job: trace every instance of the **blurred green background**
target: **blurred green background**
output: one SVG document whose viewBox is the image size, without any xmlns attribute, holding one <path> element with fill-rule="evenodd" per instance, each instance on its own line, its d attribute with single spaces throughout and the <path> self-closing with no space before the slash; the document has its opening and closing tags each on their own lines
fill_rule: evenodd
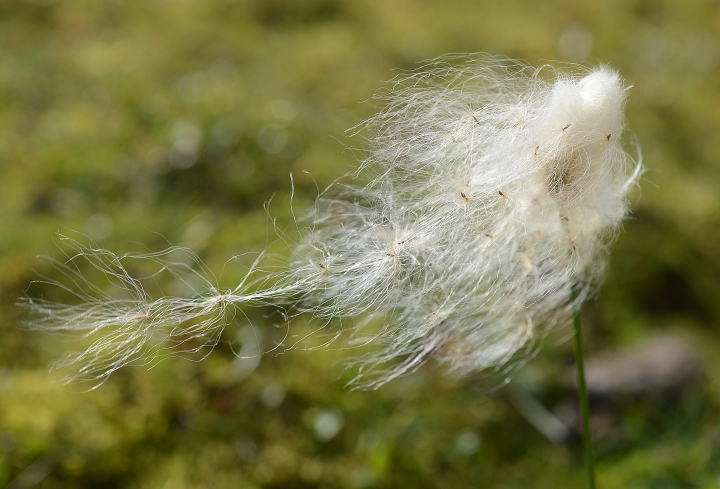
<svg viewBox="0 0 720 489">
<path fill-rule="evenodd" d="M 179 245 L 191 247 L 219 275 L 230 256 L 264 250 L 269 236 L 264 203 L 274 196 L 270 211 L 281 227 L 290 225 L 290 173 L 296 178 L 295 209 L 310 205 L 317 190 L 357 166 L 349 146 L 364 144 L 343 132 L 378 110 L 364 101 L 396 73 L 393 68 L 412 69 L 421 61 L 449 52 L 486 52 L 524 59 L 535 66 L 549 60 L 611 64 L 633 85 L 627 105 L 628 122 L 641 144 L 648 171 L 633 199 L 637 203 L 613 252 L 607 280 L 598 298 L 583 309 L 589 354 L 632 345 L 660 332 L 677 334 L 696 350 L 706 374 L 669 398 L 640 396 L 613 405 L 614 419 L 597 441 L 599 488 L 720 488 L 720 189 L 720 3 L 716 0 L 507 1 L 429 0 L 1 0 L 0 11 L 0 485 L 16 488 L 467 488 L 583 487 L 581 446 L 549 441 L 518 411 L 513 392 L 528 393 L 548 408 L 573 395 L 562 380 L 573 359 L 570 342 L 547 341 L 541 354 L 520 371 L 509 388 L 491 389 L 482 378 L 451 380 L 435 364 L 372 392 L 347 390 L 342 352 L 293 350 L 283 355 L 265 354 L 259 362 L 235 359 L 230 348 L 221 344 L 203 363 L 171 358 L 153 369 L 123 368 L 99 389 L 86 393 L 52 383 L 48 363 L 79 347 L 62 339 L 23 329 L 17 302 L 37 273 L 58 276 L 38 255 L 62 256 L 54 243 L 57 231 L 76 230 L 117 253 Z M 258 330 L 272 330 L 273 318 L 253 315 Z M 219 278 L 226 287 L 238 278 L 230 271 Z M 27 292 L 37 296 L 51 291 L 36 287 Z M 229 336 L 248 334 L 241 324 Z"/>
</svg>

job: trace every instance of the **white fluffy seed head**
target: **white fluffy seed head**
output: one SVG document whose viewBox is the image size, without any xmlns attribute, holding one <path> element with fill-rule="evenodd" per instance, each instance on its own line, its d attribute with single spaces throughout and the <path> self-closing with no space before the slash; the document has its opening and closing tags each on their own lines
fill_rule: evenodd
<svg viewBox="0 0 720 489">
<path fill-rule="evenodd" d="M 641 164 L 626 153 L 621 145 L 627 89 L 617 72 L 605 66 L 575 73 L 533 68 L 514 60 L 480 56 L 472 58 L 444 57 L 394 80 L 390 89 L 377 95 L 386 108 L 359 127 L 369 137 L 370 147 L 361 168 L 376 175 L 365 187 L 348 189 L 332 198 L 323 193 L 310 217 L 308 228 L 285 271 L 273 275 L 265 288 L 244 283 L 223 296 L 223 304 L 248 305 L 274 303 L 323 319 L 351 318 L 350 344 L 373 343 L 377 352 L 357 360 L 359 385 L 373 387 L 413 371 L 432 357 L 459 374 L 485 368 L 502 368 L 522 352 L 532 352 L 534 340 L 553 328 L 568 323 L 573 308 L 596 290 L 602 275 L 608 248 L 627 212 L 626 194 L 641 174 Z M 116 302 L 86 297 L 91 316 L 84 312 L 74 321 L 75 307 L 29 301 L 29 306 L 42 317 L 36 324 L 46 329 L 108 330 L 109 339 L 99 342 L 102 352 L 75 356 L 69 363 L 104 380 L 107 372 L 150 355 L 145 344 L 155 328 L 170 328 L 164 337 L 177 335 L 186 316 L 195 321 L 206 315 L 201 302 L 161 299 L 154 301 L 137 292 L 142 304 L 132 306 L 158 315 L 143 321 L 137 334 Z M 214 317 L 215 331 L 208 331 L 204 320 L 202 334 L 216 341 L 224 321 Z M 113 254 L 111 258 L 113 275 L 127 275 Z M 123 347 L 114 346 L 113 331 L 122 331 Z M 81 255 L 99 256 L 91 250 L 81 250 Z M 379 331 L 368 326 L 383 323 Z"/>
</svg>

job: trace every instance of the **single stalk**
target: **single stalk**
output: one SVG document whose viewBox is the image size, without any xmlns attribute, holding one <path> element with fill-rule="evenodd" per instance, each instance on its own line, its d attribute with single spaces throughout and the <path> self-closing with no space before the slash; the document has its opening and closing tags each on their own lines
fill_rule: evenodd
<svg viewBox="0 0 720 489">
<path fill-rule="evenodd" d="M 580 312 L 581 304 L 576 304 L 573 314 L 575 334 L 575 341 L 577 372 L 578 391 L 579 403 L 582 421 L 584 455 L 589 489 L 595 489 L 594 459 L 593 446 L 590 428 L 590 415 L 589 398 L 586 384 L 584 368 L 584 360 L 580 319 Z M 577 298 L 577 293 L 575 287 L 573 287 L 573 303 Z"/>
</svg>

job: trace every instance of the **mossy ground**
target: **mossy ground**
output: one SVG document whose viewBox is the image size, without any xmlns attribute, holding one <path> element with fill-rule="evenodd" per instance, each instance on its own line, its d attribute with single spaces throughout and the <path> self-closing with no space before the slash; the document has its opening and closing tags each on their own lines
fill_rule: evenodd
<svg viewBox="0 0 720 489">
<path fill-rule="evenodd" d="M 343 132 L 377 110 L 364 101 L 399 69 L 448 52 L 484 52 L 522 58 L 535 65 L 551 59 L 571 61 L 572 47 L 558 48 L 562 34 L 571 28 L 593 35 L 589 62 L 609 62 L 633 85 L 626 112 L 649 169 L 642 182 L 642 196 L 613 253 L 608 278 L 598 299 L 584 309 L 588 352 L 632 343 L 656 332 L 677 332 L 698 348 L 707 375 L 670 401 L 640 398 L 619 407 L 611 431 L 597 441 L 599 488 L 720 488 L 720 299 L 720 19 L 717 1 L 571 1 L 367 0 L 3 0 L 0 5 L 0 487 L 249 488 L 466 488 L 583 487 L 581 446 L 549 442 L 516 411 L 508 389 L 492 390 L 502 378 L 449 380 L 435 364 L 373 392 L 349 391 L 340 350 L 317 350 L 265 355 L 253 372 L 222 345 L 203 363 L 171 358 L 152 369 L 124 368 L 98 389 L 84 394 L 52 384 L 47 365 L 78 345 L 21 328 L 22 312 L 14 305 L 36 275 L 56 273 L 36 255 L 61 256 L 53 243 L 57 231 L 78 230 L 112 251 L 161 250 L 170 244 L 189 246 L 219 275 L 232 255 L 262 251 L 269 241 L 266 201 L 279 226 L 290 226 L 290 173 L 295 177 L 295 209 L 311 204 L 316 191 L 356 167 L 356 158 L 346 147 L 364 145 Z M 565 395 L 558 379 L 572 358 L 571 343 L 551 341 L 514 379 L 514 388 L 528 390 L 549 407 Z M 259 312 L 252 319 L 258 330 L 273 332 L 273 319 Z M 219 281 L 229 287 L 240 273 L 229 266 Z M 36 285 L 28 293 L 47 296 L 52 291 Z"/>
</svg>

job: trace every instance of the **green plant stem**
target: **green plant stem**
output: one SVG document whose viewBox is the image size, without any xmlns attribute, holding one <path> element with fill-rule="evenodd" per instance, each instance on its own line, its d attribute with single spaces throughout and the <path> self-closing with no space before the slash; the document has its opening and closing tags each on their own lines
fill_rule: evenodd
<svg viewBox="0 0 720 489">
<path fill-rule="evenodd" d="M 590 428 L 590 415 L 589 398 L 587 390 L 584 367 L 584 359 L 581 328 L 580 317 L 580 304 L 576 304 L 573 315 L 574 322 L 578 391 L 578 395 L 581 414 L 583 434 L 583 443 L 588 483 L 588 489 L 595 489 L 594 458 L 593 445 Z M 573 286 L 573 302 L 576 302 L 577 294 L 575 288 Z"/>
</svg>

